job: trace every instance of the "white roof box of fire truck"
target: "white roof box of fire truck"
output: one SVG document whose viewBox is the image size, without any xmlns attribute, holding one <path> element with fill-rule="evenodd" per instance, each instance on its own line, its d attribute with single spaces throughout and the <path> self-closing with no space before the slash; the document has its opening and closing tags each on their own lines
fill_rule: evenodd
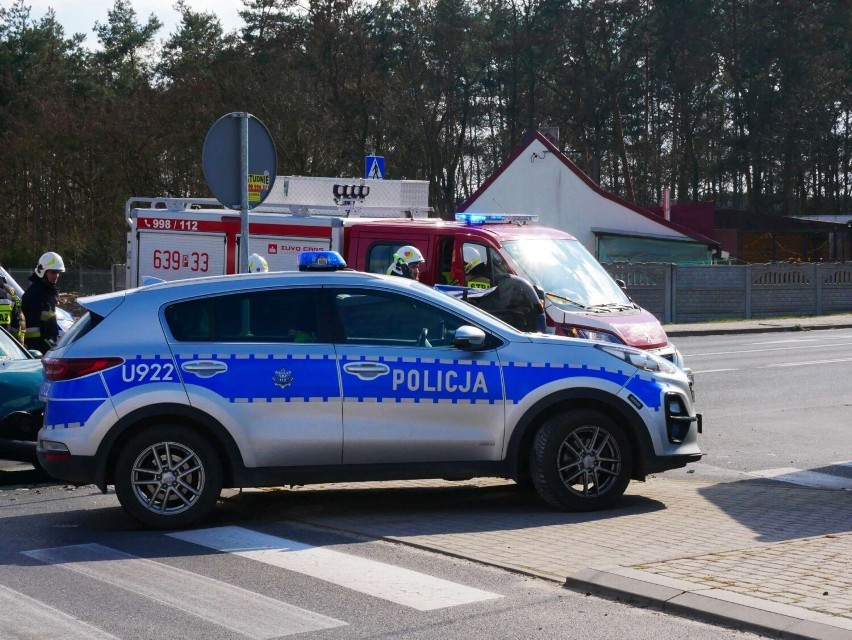
<svg viewBox="0 0 852 640">
<path fill-rule="evenodd" d="M 256 212 L 285 212 L 304 215 L 341 215 L 365 217 L 398 217 L 402 214 L 408 217 L 427 217 L 431 209 L 428 205 L 428 181 L 408 180 L 385 180 L 350 178 L 291 176 L 277 176 L 271 191 L 264 202 L 256 208 Z"/>
<path fill-rule="evenodd" d="M 277 176 L 272 189 L 265 201 L 251 211 L 258 213 L 286 213 L 305 216 L 318 215 L 344 217 L 401 218 L 427 218 L 431 209 L 428 205 L 428 181 L 289 176 Z M 222 205 L 214 198 L 202 198 L 132 197 L 125 203 L 125 217 L 129 220 L 131 211 L 135 209 L 165 209 L 175 211 L 222 209 Z"/>
</svg>

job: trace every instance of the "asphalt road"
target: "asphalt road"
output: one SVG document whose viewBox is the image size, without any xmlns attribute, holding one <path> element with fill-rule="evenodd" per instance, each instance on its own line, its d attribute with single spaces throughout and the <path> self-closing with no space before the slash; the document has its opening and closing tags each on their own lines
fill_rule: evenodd
<svg viewBox="0 0 852 640">
<path fill-rule="evenodd" d="M 852 461 L 852 437 L 849 432 L 852 396 L 852 329 L 838 329 L 792 333 L 762 333 L 678 338 L 677 344 L 695 375 L 696 403 L 704 418 L 704 433 L 700 443 L 706 455 L 692 470 L 695 474 L 729 476 L 742 473 L 772 477 L 771 473 L 780 470 L 808 471 L 844 479 L 852 489 L 852 466 L 842 463 Z"/>
</svg>

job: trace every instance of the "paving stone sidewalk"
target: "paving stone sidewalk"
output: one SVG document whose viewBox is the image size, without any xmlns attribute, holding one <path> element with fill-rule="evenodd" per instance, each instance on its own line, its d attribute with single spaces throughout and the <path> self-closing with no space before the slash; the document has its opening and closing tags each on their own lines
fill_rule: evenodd
<svg viewBox="0 0 852 640">
<path fill-rule="evenodd" d="M 671 337 L 752 333 L 792 331 L 805 331 L 825 329 L 840 329 L 852 327 L 852 313 L 832 315 L 757 319 L 708 322 L 663 324 L 667 334 Z"/>
<path fill-rule="evenodd" d="M 809 488 L 758 479 L 720 483 L 661 476 L 630 485 L 622 503 L 617 509 L 589 514 L 556 513 L 510 482 L 484 478 L 463 483 L 428 481 L 319 485 L 281 492 L 287 517 L 315 525 L 408 544 L 566 583 L 571 588 L 651 602 L 668 611 L 709 618 L 729 625 L 783 638 L 852 639 L 852 492 Z M 248 493 L 238 499 L 252 499 Z"/>
</svg>

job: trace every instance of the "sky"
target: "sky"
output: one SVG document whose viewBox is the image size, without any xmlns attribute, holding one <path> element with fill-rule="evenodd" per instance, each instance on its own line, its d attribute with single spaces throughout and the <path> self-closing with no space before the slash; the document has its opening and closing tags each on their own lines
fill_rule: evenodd
<svg viewBox="0 0 852 640">
<path fill-rule="evenodd" d="M 86 35 L 85 46 L 91 49 L 98 48 L 97 38 L 93 31 L 96 22 L 106 23 L 108 11 L 114 6 L 114 0 L 24 0 L 24 4 L 31 7 L 31 20 L 37 20 L 44 16 L 49 8 L 53 7 L 58 22 L 64 27 L 66 38 L 75 33 L 82 33 Z M 131 0 L 131 5 L 136 12 L 138 22 L 143 25 L 152 13 L 164 24 L 157 34 L 157 40 L 166 40 L 171 33 L 175 32 L 180 21 L 180 15 L 173 9 L 174 0 Z M 243 23 L 237 12 L 243 8 L 242 0 L 187 0 L 187 4 L 196 11 L 209 11 L 218 16 L 226 33 L 241 28 Z M 0 0 L 1 5 L 11 5 L 12 0 Z"/>
</svg>

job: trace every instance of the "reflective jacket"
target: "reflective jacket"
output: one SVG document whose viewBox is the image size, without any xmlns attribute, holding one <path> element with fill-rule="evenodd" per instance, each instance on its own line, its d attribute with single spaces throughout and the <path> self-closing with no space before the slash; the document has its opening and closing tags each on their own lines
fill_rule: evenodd
<svg viewBox="0 0 852 640">
<path fill-rule="evenodd" d="M 15 337 L 23 344 L 25 324 L 23 313 L 21 307 L 21 300 L 13 288 L 5 284 L 0 284 L 0 325 Z"/>
</svg>

